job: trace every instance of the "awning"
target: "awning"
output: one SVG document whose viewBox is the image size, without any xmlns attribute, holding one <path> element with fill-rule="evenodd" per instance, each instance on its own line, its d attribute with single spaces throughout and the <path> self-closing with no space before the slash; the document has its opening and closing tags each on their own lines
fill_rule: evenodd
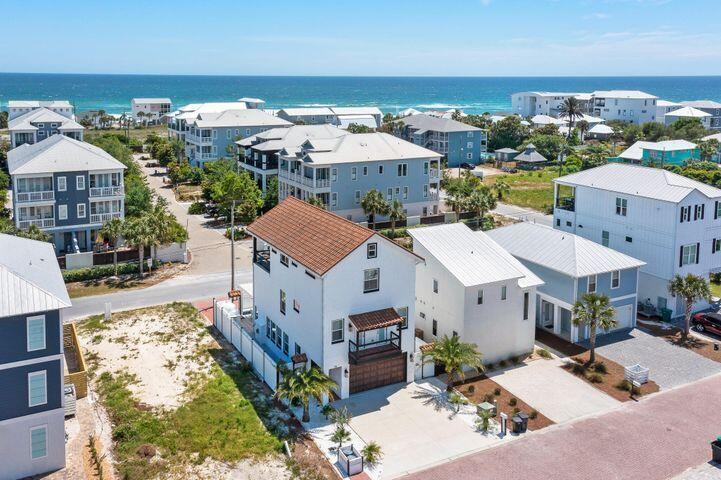
<svg viewBox="0 0 721 480">
<path fill-rule="evenodd" d="M 348 316 L 351 322 L 359 332 L 383 328 L 403 323 L 404 319 L 398 314 L 394 308 L 385 309 L 362 313 Z"/>
</svg>

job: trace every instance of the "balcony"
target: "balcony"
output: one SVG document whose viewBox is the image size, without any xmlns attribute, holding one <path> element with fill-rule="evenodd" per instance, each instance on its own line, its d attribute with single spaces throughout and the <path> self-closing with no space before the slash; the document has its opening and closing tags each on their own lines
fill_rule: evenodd
<svg viewBox="0 0 721 480">
<path fill-rule="evenodd" d="M 111 186 L 109 187 L 91 187 L 89 190 L 90 197 L 99 197 L 120 196 L 124 195 L 124 186 Z"/>
<path fill-rule="evenodd" d="M 556 205 L 556 208 L 562 210 L 573 212 L 575 211 L 575 198 L 571 197 L 567 197 L 565 198 L 559 198 Z"/>
<path fill-rule="evenodd" d="M 51 228 L 55 226 L 55 218 L 43 218 L 41 219 L 20 219 L 18 222 L 18 227 L 21 228 L 26 229 L 31 226 L 35 226 L 39 228 Z"/>
<path fill-rule="evenodd" d="M 364 363 L 390 357 L 402 353 L 401 348 L 401 337 L 399 333 L 391 331 L 389 337 L 385 339 L 371 342 L 359 343 L 349 339 L 349 361 L 354 364 Z"/>
<path fill-rule="evenodd" d="M 278 174 L 280 178 L 282 178 L 296 183 L 307 187 L 319 189 L 320 188 L 330 188 L 330 179 L 313 179 L 297 173 L 292 173 L 285 170 L 280 170 Z"/>
<path fill-rule="evenodd" d="M 247 157 L 240 162 L 246 165 L 262 170 L 274 170 L 278 168 L 278 160 L 266 160 L 264 163 L 262 160 L 258 160 Z"/>
<path fill-rule="evenodd" d="M 266 250 L 256 250 L 254 254 L 254 263 L 256 264 L 270 274 L 270 250 L 268 249 Z"/>
<path fill-rule="evenodd" d="M 356 328 L 356 336 L 355 341 L 349 339 L 349 361 L 354 364 L 369 362 L 402 354 L 401 345 L 401 333 L 404 320 L 393 307 L 384 309 L 349 315 L 350 323 Z M 367 335 L 371 337 L 370 341 L 366 339 Z M 396 330 L 389 330 L 389 328 L 396 328 Z M 387 337 L 384 333 L 390 333 Z"/>
<path fill-rule="evenodd" d="M 16 196 L 17 197 L 16 201 L 19 203 L 29 202 L 52 201 L 54 200 L 54 191 L 40 191 L 38 192 L 18 192 Z"/>
<path fill-rule="evenodd" d="M 90 219 L 90 224 L 103 224 L 108 221 L 114 218 L 122 218 L 122 212 L 113 212 L 111 213 L 106 213 L 92 214 L 91 212 Z"/>
<path fill-rule="evenodd" d="M 430 177 L 439 177 L 440 173 L 440 170 L 437 168 L 430 168 Z"/>
</svg>

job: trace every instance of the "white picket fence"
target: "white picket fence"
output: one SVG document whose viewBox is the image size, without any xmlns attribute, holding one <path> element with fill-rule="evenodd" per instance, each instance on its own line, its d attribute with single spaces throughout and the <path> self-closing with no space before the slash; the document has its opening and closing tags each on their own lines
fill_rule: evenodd
<svg viewBox="0 0 721 480">
<path fill-rule="evenodd" d="M 274 391 L 277 387 L 279 376 L 277 362 L 270 357 L 252 337 L 251 333 L 247 332 L 240 324 L 240 314 L 235 305 L 229 301 L 220 301 L 215 303 L 213 314 L 214 325 L 223 335 L 253 367 L 254 372 Z"/>
</svg>

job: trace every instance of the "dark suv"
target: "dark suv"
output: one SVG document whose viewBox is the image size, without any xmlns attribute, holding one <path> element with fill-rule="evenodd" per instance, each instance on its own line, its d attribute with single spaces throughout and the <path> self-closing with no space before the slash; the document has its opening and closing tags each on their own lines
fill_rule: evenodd
<svg viewBox="0 0 721 480">
<path fill-rule="evenodd" d="M 721 335 L 721 314 L 717 313 L 699 313 L 694 315 L 691 322 L 697 331 L 702 332 L 706 331 L 714 334 Z"/>
</svg>

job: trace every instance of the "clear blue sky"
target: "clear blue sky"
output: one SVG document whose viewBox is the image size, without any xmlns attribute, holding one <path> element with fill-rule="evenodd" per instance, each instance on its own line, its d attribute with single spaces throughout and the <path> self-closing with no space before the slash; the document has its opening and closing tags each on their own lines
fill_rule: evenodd
<svg viewBox="0 0 721 480">
<path fill-rule="evenodd" d="M 23 72 L 288 75 L 522 75 L 721 75 L 721 0 L 441 0 L 436 2 L 423 0 L 204 0 L 121 0 L 3 0 L 1 4 L 3 41 L 0 50 L 0 71 Z"/>
</svg>

